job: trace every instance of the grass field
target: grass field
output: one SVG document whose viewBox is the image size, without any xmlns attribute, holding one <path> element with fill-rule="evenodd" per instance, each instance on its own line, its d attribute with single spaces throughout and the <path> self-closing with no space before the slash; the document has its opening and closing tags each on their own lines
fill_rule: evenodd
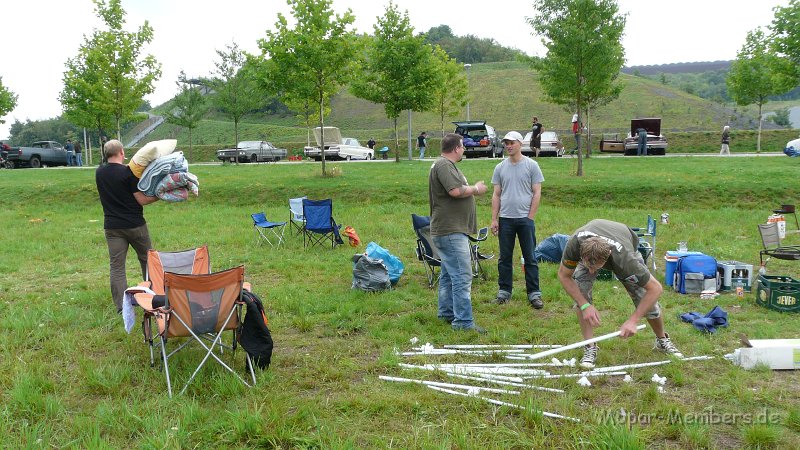
<svg viewBox="0 0 800 450">
<path fill-rule="evenodd" d="M 149 368 L 149 355 L 138 328 L 127 335 L 109 297 L 107 255 L 93 169 L 0 170 L 0 221 L 4 229 L 0 259 L 0 442 L 7 448 L 617 448 L 800 448 L 800 371 L 741 370 L 722 357 L 739 346 L 740 333 L 753 338 L 797 338 L 798 315 L 771 311 L 756 305 L 752 292 L 742 298 L 726 293 L 711 301 L 666 291 L 661 300 L 668 332 L 686 356 L 709 355 L 714 359 L 630 371 L 632 383 L 613 377 L 593 379 L 591 388 L 579 387 L 573 379 L 541 380 L 538 384 L 565 390 L 563 394 L 526 390 L 519 396 L 489 394 L 525 408 L 495 407 L 479 400 L 452 396 L 417 386 L 385 383 L 377 376 L 388 375 L 456 382 L 439 374 L 402 371 L 397 363 L 474 362 L 479 358 L 399 357 L 394 350 L 409 350 L 411 337 L 434 344 L 568 344 L 581 339 L 570 301 L 557 282 L 555 265 L 540 266 L 545 308 L 535 312 L 525 303 L 519 266 L 515 267 L 516 290 L 509 305 L 492 304 L 496 290 L 496 266 L 488 264 L 489 280 L 474 282 L 472 291 L 476 322 L 490 331 L 485 335 L 455 332 L 436 319 L 436 292 L 427 288 L 423 268 L 415 258 L 410 213 L 427 214 L 427 162 L 335 163 L 341 175 L 322 179 L 319 163 L 191 166 L 200 181 L 200 197 L 181 204 L 156 203 L 145 210 L 155 248 L 174 251 L 208 243 L 214 270 L 245 264 L 247 279 L 265 302 L 275 343 L 272 367 L 258 376 L 258 386 L 248 390 L 216 366 L 207 366 L 184 395 L 168 399 L 162 371 Z M 781 203 L 799 203 L 797 160 L 784 157 L 690 158 L 595 158 L 585 161 L 586 177 L 574 177 L 574 159 L 541 159 L 545 180 L 536 237 L 569 232 L 593 218 L 602 217 L 642 227 L 648 214 L 670 213 L 670 223 L 657 227 L 657 278 L 663 279 L 663 253 L 681 241 L 720 260 L 733 259 L 757 265 L 760 243 L 756 228 Z M 360 248 L 304 249 L 300 237 L 289 235 L 285 247 L 256 246 L 249 214 L 263 210 L 273 220 L 286 218 L 288 197 L 333 198 L 336 221 L 356 228 L 364 243 Z M 374 295 L 351 291 L 351 256 L 373 240 L 401 258 L 406 270 L 395 290 Z M 661 360 L 652 350 L 652 333 L 646 329 L 630 339 L 601 342 L 598 364 L 604 366 Z M 603 321 L 597 335 L 615 331 L 631 312 L 630 300 L 617 282 L 599 282 L 594 293 Z M 680 312 L 707 312 L 717 304 L 729 313 L 730 327 L 706 336 L 676 318 Z M 469 181 L 489 180 L 496 160 L 473 160 L 460 164 Z M 800 277 L 800 264 L 772 260 L 768 273 Z M 186 380 L 192 371 L 188 359 L 177 357 L 172 380 Z M 486 196 L 478 200 L 479 223 L 489 225 L 491 201 Z M 539 409 L 581 419 L 579 424 L 542 417 Z M 128 256 L 128 281 L 131 286 L 140 279 L 133 255 Z M 654 373 L 668 377 L 662 394 L 650 380 Z M 497 240 L 491 237 L 481 249 L 497 253 Z M 800 244 L 800 234 L 792 233 L 785 243 Z M 580 358 L 580 350 L 557 356 Z M 240 352 L 234 366 L 244 368 Z"/>
</svg>

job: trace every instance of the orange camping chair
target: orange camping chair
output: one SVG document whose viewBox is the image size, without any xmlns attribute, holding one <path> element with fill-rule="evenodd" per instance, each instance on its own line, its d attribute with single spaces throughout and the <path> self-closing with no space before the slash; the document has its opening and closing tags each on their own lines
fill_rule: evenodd
<svg viewBox="0 0 800 450">
<path fill-rule="evenodd" d="M 149 289 L 156 295 L 165 295 L 164 280 L 165 272 L 171 272 L 181 274 L 207 274 L 211 272 L 211 265 L 208 247 L 205 245 L 197 248 L 172 252 L 162 252 L 152 249 L 148 250 L 145 280 L 137 286 Z M 134 299 L 144 310 L 142 325 L 143 334 L 150 347 L 150 359 L 151 367 L 154 367 L 154 344 L 152 330 L 152 306 L 148 297 L 140 297 L 146 299 L 143 305 L 134 294 Z M 138 290 L 129 287 L 128 292 L 135 294 Z"/>
<path fill-rule="evenodd" d="M 248 387 L 252 387 L 256 381 L 250 356 L 245 352 L 247 367 L 252 381 L 248 382 L 220 358 L 224 348 L 231 349 L 235 356 L 238 328 L 242 320 L 242 291 L 244 283 L 244 265 L 223 271 L 209 274 L 180 274 L 168 272 L 164 273 L 164 283 L 165 293 L 163 305 L 155 304 L 153 295 L 141 293 L 135 295 L 137 302 L 144 307 L 149 306 L 148 310 L 156 320 L 158 327 L 157 338 L 160 342 L 161 354 L 169 395 L 172 396 L 172 383 L 168 362 L 180 351 L 192 343 L 198 343 L 205 351 L 204 356 L 181 390 L 182 395 L 207 361 L 212 360 L 216 361 Z M 229 347 L 222 342 L 222 336 L 225 330 L 234 330 L 234 340 Z M 167 346 L 171 338 L 190 338 L 168 352 Z M 219 356 L 215 351 L 216 347 L 221 351 Z"/>
</svg>

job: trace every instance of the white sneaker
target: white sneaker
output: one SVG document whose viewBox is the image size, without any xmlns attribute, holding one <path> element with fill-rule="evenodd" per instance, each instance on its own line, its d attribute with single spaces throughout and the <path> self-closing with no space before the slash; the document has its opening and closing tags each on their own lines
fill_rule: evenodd
<svg viewBox="0 0 800 450">
<path fill-rule="evenodd" d="M 667 354 L 679 358 L 683 358 L 684 356 L 677 348 L 672 342 L 667 333 L 665 333 L 665 338 L 660 338 L 656 337 L 655 345 L 653 349 Z"/>
<path fill-rule="evenodd" d="M 579 366 L 586 368 L 591 369 L 595 367 L 595 362 L 597 357 L 598 347 L 596 344 L 593 344 L 584 346 L 584 353 Z"/>
</svg>

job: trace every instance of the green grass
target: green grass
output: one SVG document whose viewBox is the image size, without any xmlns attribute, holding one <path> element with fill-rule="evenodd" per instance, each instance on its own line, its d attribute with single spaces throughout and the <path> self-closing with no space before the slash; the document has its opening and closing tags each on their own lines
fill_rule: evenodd
<svg viewBox="0 0 800 450">
<path fill-rule="evenodd" d="M 666 292 L 661 300 L 668 332 L 686 355 L 712 355 L 715 359 L 633 371 L 630 385 L 617 378 L 597 379 L 590 388 L 581 388 L 568 379 L 540 383 L 567 391 L 563 395 L 531 391 L 518 398 L 497 396 L 528 408 L 517 410 L 435 392 L 422 387 L 392 384 L 377 380 L 382 374 L 446 380 L 438 374 L 400 371 L 397 362 L 429 363 L 434 358 L 401 358 L 392 351 L 409 349 L 412 336 L 435 345 L 462 343 L 573 343 L 581 338 L 568 297 L 558 285 L 555 265 L 542 264 L 540 276 L 546 307 L 535 312 L 525 304 L 518 266 L 513 301 L 501 307 L 490 302 L 496 293 L 496 267 L 488 264 L 489 280 L 472 285 L 476 321 L 490 331 L 486 336 L 455 333 L 436 319 L 436 292 L 427 288 L 422 266 L 416 259 L 409 215 L 428 211 L 426 177 L 431 162 L 341 163 L 339 177 L 321 178 L 319 163 L 191 166 L 200 179 L 201 197 L 182 204 L 157 203 L 145 209 L 153 243 L 160 250 L 179 250 L 208 243 L 215 270 L 245 263 L 247 278 L 265 301 L 276 346 L 271 369 L 258 375 L 258 387 L 247 390 L 215 366 L 207 366 L 183 396 L 168 400 L 162 371 L 149 368 L 149 355 L 138 328 L 126 335 L 112 305 L 108 285 L 108 258 L 92 170 L 0 170 L 0 221 L 4 226 L 0 266 L 0 440 L 6 447 L 153 448 L 219 447 L 338 448 L 741 448 L 800 448 L 798 387 L 800 372 L 744 371 L 721 357 L 739 346 L 740 333 L 759 338 L 796 337 L 798 314 L 781 314 L 755 305 L 752 292 L 741 299 L 727 293 L 712 301 Z M 586 161 L 586 176 L 577 179 L 573 159 L 540 159 L 546 179 L 536 228 L 540 239 L 557 232 L 568 233 L 592 218 L 602 217 L 642 226 L 648 214 L 670 213 L 670 224 L 658 226 L 657 256 L 684 239 L 692 249 L 757 265 L 760 244 L 756 229 L 778 204 L 800 202 L 794 159 L 783 157 L 743 158 L 594 158 Z M 271 220 L 286 218 L 288 197 L 333 198 L 335 218 L 342 224 L 354 226 L 364 242 L 361 248 L 305 249 L 296 235 L 283 248 L 255 246 L 249 214 L 263 210 Z M 350 291 L 351 256 L 374 240 L 401 258 L 407 268 L 396 290 L 375 295 Z M 597 334 L 615 331 L 631 312 L 631 303 L 618 284 L 602 281 L 594 292 L 603 322 Z M 649 329 L 628 340 L 601 343 L 600 365 L 655 361 Z M 703 336 L 676 317 L 681 312 L 710 310 L 716 304 L 728 311 L 731 327 Z M 460 165 L 470 182 L 490 179 L 495 160 L 474 160 Z M 202 356 L 197 350 L 176 359 L 173 380 L 185 380 L 193 370 L 185 356 Z M 800 264 L 772 260 L 769 273 L 800 277 Z M 581 418 L 579 425 L 541 417 L 539 409 Z M 485 197 L 478 200 L 479 223 L 488 224 L 491 202 Z M 654 371 L 668 378 L 664 393 L 657 392 L 650 379 Z M 607 421 L 623 409 L 639 418 L 635 423 Z M 141 278 L 129 253 L 128 281 L 131 286 Z M 738 416 L 734 421 L 709 422 L 710 412 Z M 497 241 L 491 237 L 481 249 L 497 253 Z M 800 245 L 800 234 L 789 234 L 786 243 Z M 663 259 L 655 276 L 663 279 Z M 235 368 L 244 366 L 238 353 Z"/>
</svg>

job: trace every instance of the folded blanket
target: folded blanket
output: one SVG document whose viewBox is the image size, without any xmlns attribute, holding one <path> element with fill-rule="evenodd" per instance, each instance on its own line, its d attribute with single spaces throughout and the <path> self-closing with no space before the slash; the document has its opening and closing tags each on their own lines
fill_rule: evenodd
<svg viewBox="0 0 800 450">
<path fill-rule="evenodd" d="M 155 292 L 148 288 L 140 286 L 127 288 L 124 294 L 122 314 L 125 330 L 129 335 L 135 323 L 135 313 L 133 307 L 138 305 L 134 297 L 135 294 L 140 293 L 147 293 L 155 296 Z"/>
<path fill-rule="evenodd" d="M 681 320 L 685 322 L 690 323 L 698 330 L 703 332 L 714 333 L 717 327 L 728 327 L 728 313 L 723 310 L 718 306 L 715 306 L 710 312 L 703 316 L 697 312 L 693 312 L 685 313 L 680 315 Z"/>
<path fill-rule="evenodd" d="M 155 196 L 156 186 L 164 176 L 171 173 L 188 172 L 188 164 L 185 159 L 182 152 L 175 152 L 156 159 L 149 164 L 144 171 L 137 187 L 141 191 L 149 196 Z"/>
<path fill-rule="evenodd" d="M 164 175 L 160 182 L 156 186 L 154 194 L 162 200 L 172 202 L 179 202 L 187 200 L 189 192 L 197 196 L 199 195 L 199 182 L 195 175 L 188 172 L 181 172 L 177 173 L 172 173 Z"/>
</svg>

